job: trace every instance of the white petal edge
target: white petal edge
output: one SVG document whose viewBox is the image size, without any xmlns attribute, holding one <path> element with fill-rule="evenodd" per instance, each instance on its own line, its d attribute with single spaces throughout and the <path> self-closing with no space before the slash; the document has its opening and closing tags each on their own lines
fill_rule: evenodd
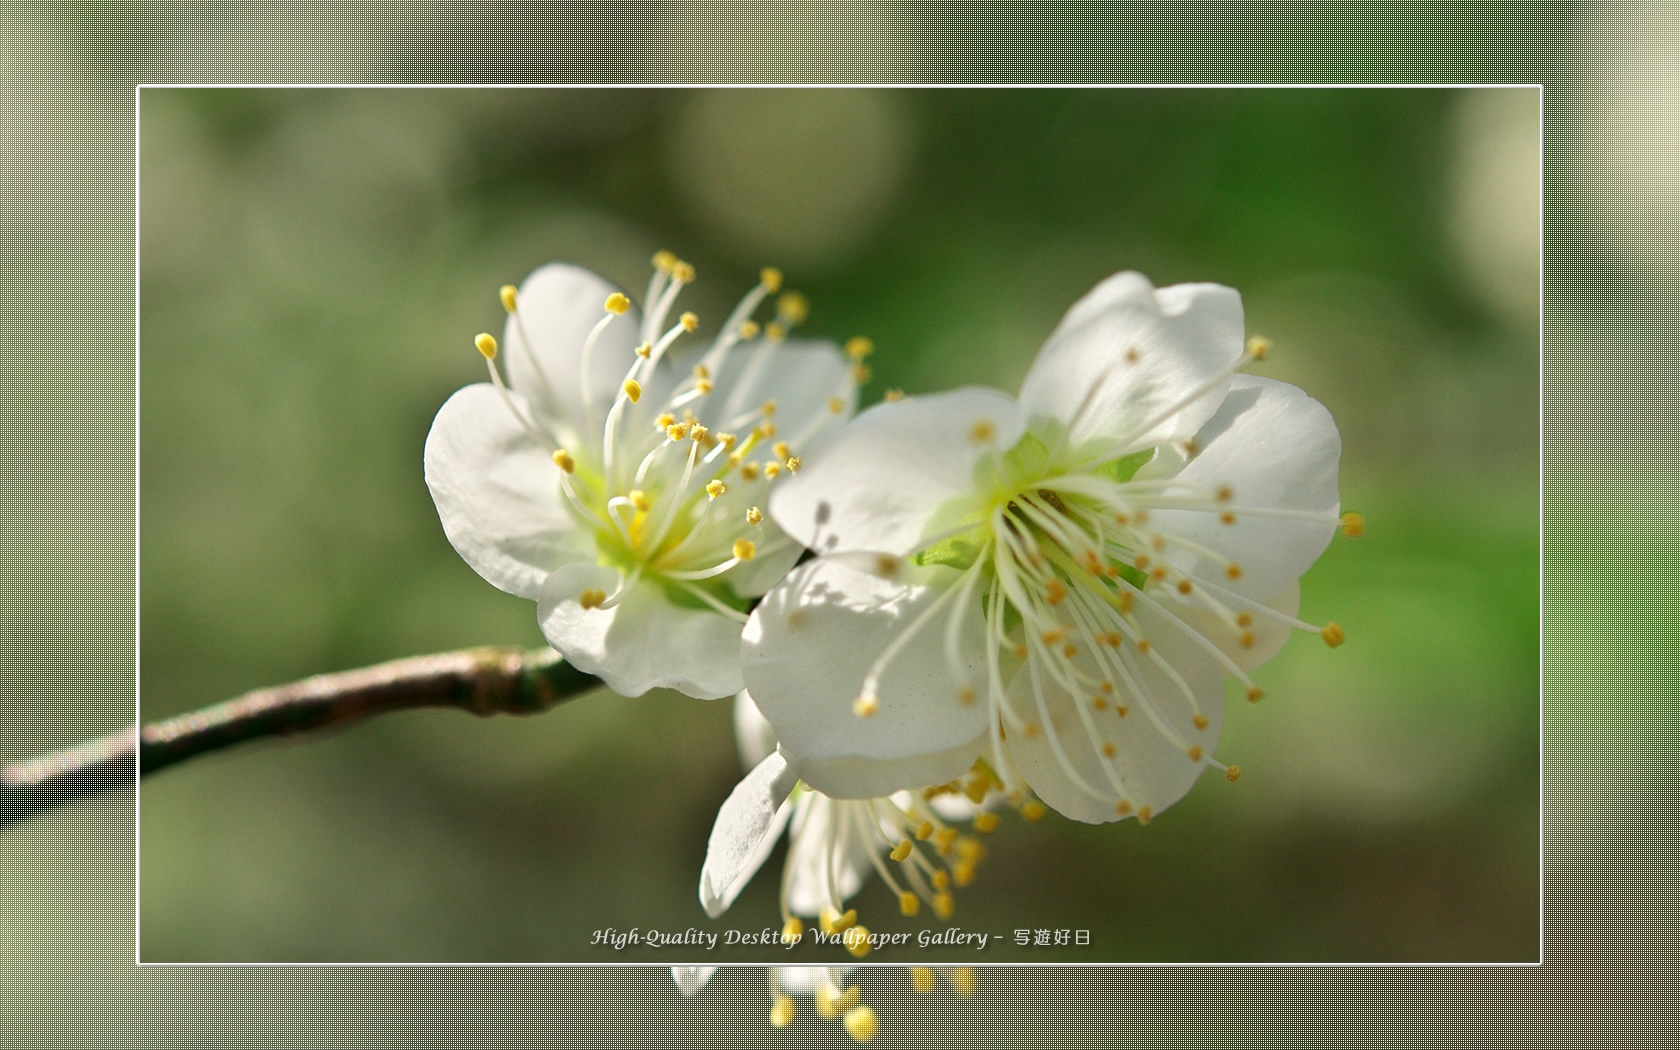
<svg viewBox="0 0 1680 1050">
<path fill-rule="evenodd" d="M 1241 296 L 1232 289 L 1212 284 L 1185 284 L 1156 289 L 1140 274 L 1124 271 L 1105 280 L 1072 307 L 1041 350 L 1023 384 L 1020 399 L 1036 430 L 1041 420 L 1069 429 L 1066 444 L 1073 450 L 1101 449 L 1118 454 L 1187 438 L 1216 410 L 1224 394 L 1224 377 L 1242 355 L 1244 335 Z"/>
<path fill-rule="evenodd" d="M 735 695 L 733 714 L 738 751 L 744 769 L 751 769 L 769 755 L 777 750 L 777 741 L 772 727 L 757 708 L 748 691 L 743 690 Z"/>
<path fill-rule="evenodd" d="M 674 604 L 661 585 L 644 578 L 633 584 L 615 607 L 584 609 L 579 600 L 585 589 L 597 589 L 610 596 L 617 591 L 623 576 L 611 567 L 581 563 L 560 568 L 545 580 L 538 595 L 538 624 L 549 643 L 577 668 L 601 678 L 609 688 L 624 696 L 638 696 L 654 688 L 673 688 L 698 699 L 715 699 L 732 695 L 743 688 L 739 665 L 739 623 L 714 610 Z"/>
<path fill-rule="evenodd" d="M 866 410 L 811 453 L 800 472 L 773 489 L 768 512 L 782 529 L 816 552 L 867 550 L 904 554 L 914 551 L 951 504 L 979 497 L 976 467 L 989 461 L 993 449 L 1006 452 L 1018 441 L 1025 428 L 1022 413 L 1013 400 L 996 391 L 973 387 L 882 404 Z"/>
<path fill-rule="evenodd" d="M 1166 558 L 1175 565 L 1253 599 L 1265 599 L 1282 592 L 1314 563 L 1338 531 L 1339 499 L 1337 478 L 1341 445 L 1339 433 L 1327 409 L 1296 386 L 1260 377 L 1238 376 L 1225 401 L 1196 435 L 1201 450 L 1177 475 L 1183 481 L 1214 493 L 1221 485 L 1231 488 L 1236 524 L 1222 525 L 1216 512 L 1169 510 L 1153 511 L 1153 528 L 1169 537 L 1180 536 L 1220 552 L 1240 566 L 1241 577 L 1230 581 L 1222 563 L 1169 546 Z M 1241 513 L 1244 505 L 1314 516 L 1312 520 Z"/>
<path fill-rule="evenodd" d="M 593 541 L 577 529 L 561 503 L 558 472 L 549 450 L 539 447 L 513 416 L 493 386 L 481 382 L 456 391 L 440 409 L 428 434 L 423 455 L 424 475 L 448 540 L 478 574 L 500 589 L 525 598 L 536 598 L 543 580 L 560 565 L 579 560 Z M 514 393 L 514 403 L 524 409 L 524 402 Z"/>
<path fill-rule="evenodd" d="M 805 759 L 903 760 L 939 756 L 981 735 L 986 725 L 985 705 L 959 701 L 959 685 L 946 661 L 944 639 L 956 594 L 899 650 L 882 675 L 874 714 L 862 718 L 852 709 L 871 667 L 900 633 L 952 587 L 958 573 L 949 569 L 923 569 L 904 563 L 900 582 L 880 579 L 828 559 L 818 559 L 796 569 L 758 605 L 742 634 L 742 674 L 756 704 L 773 726 L 784 749 Z M 973 598 L 959 611 L 959 670 L 975 682 L 983 681 L 983 627 L 978 600 Z M 896 788 L 926 786 L 940 778 L 932 776 L 867 794 L 885 794 Z"/>
<path fill-rule="evenodd" d="M 721 806 L 709 840 L 699 885 L 699 898 L 708 916 L 716 918 L 726 911 L 764 861 L 787 822 L 789 811 L 788 798 L 798 780 L 781 755 L 773 753 L 760 762 L 735 788 Z"/>
</svg>

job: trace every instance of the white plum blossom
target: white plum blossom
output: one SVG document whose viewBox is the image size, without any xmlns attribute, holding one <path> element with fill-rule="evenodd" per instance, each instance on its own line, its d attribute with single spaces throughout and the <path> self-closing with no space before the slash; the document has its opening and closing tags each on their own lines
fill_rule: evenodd
<svg viewBox="0 0 1680 1050">
<path fill-rule="evenodd" d="M 897 898 L 902 915 L 914 916 L 925 902 L 941 920 L 951 918 L 955 903 L 951 888 L 968 885 L 985 851 L 980 841 L 956 827 L 963 821 L 986 833 L 998 827 L 998 816 L 985 808 L 995 800 L 996 778 L 982 767 L 972 770 L 965 780 L 918 792 L 899 791 L 886 798 L 835 799 L 797 783 L 770 729 L 745 691 L 736 700 L 736 730 L 743 763 L 750 771 L 721 807 L 710 840 L 698 890 L 702 905 L 713 919 L 727 910 L 768 856 L 785 828 L 789 841 L 779 896 L 785 943 L 797 943 L 805 931 L 799 916 L 816 917 L 824 934 L 839 935 L 848 951 L 861 959 L 871 948 L 870 933 L 846 901 L 860 890 L 872 872 L 880 876 Z M 1029 800 L 1020 807 L 1029 820 L 1043 815 L 1043 805 Z"/>
<path fill-rule="evenodd" d="M 868 797 L 961 775 L 982 755 L 1012 793 L 1027 787 L 1063 815 L 1091 823 L 1152 816 L 1182 797 L 1208 765 L 1238 775 L 1214 758 L 1229 676 L 1260 698 L 1247 672 L 1277 651 L 1293 628 L 1310 630 L 1338 646 L 1342 628 L 1297 620 L 1298 581 L 1338 529 L 1340 434 L 1324 407 L 1294 386 L 1238 373 L 1266 350 L 1263 340 L 1245 341 L 1240 296 L 1212 283 L 1155 288 L 1141 274 L 1121 273 L 1104 281 L 1071 308 L 1039 354 L 1017 398 L 975 387 L 875 406 L 844 427 L 769 504 L 773 520 L 821 556 L 796 569 L 757 606 L 743 637 L 745 684 L 775 730 L 791 774 L 835 797 Z"/>
<path fill-rule="evenodd" d="M 856 398 L 850 362 L 832 343 L 788 341 L 787 330 L 805 317 L 806 304 L 795 292 L 779 297 L 776 319 L 760 325 L 752 314 L 782 284 L 779 272 L 766 269 L 708 346 L 676 365 L 677 344 L 699 324 L 692 312 L 666 324 L 681 289 L 695 278 L 692 266 L 660 252 L 646 297 L 647 313 L 640 316 L 625 294 L 589 270 L 557 263 L 538 268 L 520 287 L 500 290 L 508 320 L 501 343 L 486 333 L 475 340 L 488 365 L 490 381 L 458 390 L 439 411 L 424 448 L 425 476 L 449 541 L 472 568 L 499 589 L 536 601 L 542 634 L 572 663 L 626 696 L 665 686 L 705 699 L 739 691 L 739 633 L 751 601 L 779 581 L 803 550 L 764 517 L 769 487 L 798 469 L 805 444 L 850 415 Z"/>
</svg>

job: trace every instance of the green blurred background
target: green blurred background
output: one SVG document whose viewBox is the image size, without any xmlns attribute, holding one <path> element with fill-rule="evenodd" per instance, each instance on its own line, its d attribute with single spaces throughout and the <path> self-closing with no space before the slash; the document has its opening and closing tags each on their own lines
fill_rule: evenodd
<svg viewBox="0 0 1680 1050">
<path fill-rule="evenodd" d="M 1339 540 L 1304 580 L 1304 617 L 1343 623 L 1350 641 L 1334 652 L 1303 636 L 1257 676 L 1269 698 L 1233 709 L 1219 753 L 1246 771 L 1238 785 L 1210 778 L 1148 828 L 1005 820 L 953 924 L 1007 936 L 973 961 L 1536 961 L 1539 949 L 1539 98 L 1534 90 L 147 90 L 140 97 L 141 716 L 154 720 L 264 685 L 406 655 L 484 643 L 541 644 L 533 604 L 498 592 L 464 565 L 444 538 L 420 472 L 430 418 L 455 388 L 484 378 L 472 334 L 501 327 L 496 289 L 552 259 L 582 263 L 639 292 L 656 248 L 693 260 L 701 279 L 683 301 L 714 323 L 769 263 L 812 299 L 809 334 L 876 340 L 869 399 L 980 382 L 1013 391 L 1062 310 L 1108 273 L 1138 268 L 1159 284 L 1217 280 L 1242 291 L 1250 329 L 1275 341 L 1262 374 L 1299 384 L 1329 407 L 1344 433 L 1343 506 L 1367 515 L 1367 537 Z M 839 953 L 619 953 L 589 946 L 595 928 L 754 930 L 775 925 L 780 850 L 723 921 L 707 921 L 695 895 L 715 809 L 739 777 L 728 703 L 598 694 L 534 719 L 478 721 L 456 712 L 398 714 L 319 741 L 261 745 L 204 759 L 146 781 L 141 794 L 140 957 L 161 961 L 843 961 Z M 873 930 L 914 929 L 884 888 L 874 882 L 854 903 Z M 1015 949 L 1014 928 L 1090 929 L 1089 949 Z M 927 963 L 914 949 L 870 961 Z"/>
</svg>

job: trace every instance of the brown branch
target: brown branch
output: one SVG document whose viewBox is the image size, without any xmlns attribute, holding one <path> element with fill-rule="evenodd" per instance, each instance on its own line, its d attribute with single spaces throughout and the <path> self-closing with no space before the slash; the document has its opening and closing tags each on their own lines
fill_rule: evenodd
<svg viewBox="0 0 1680 1050">
<path fill-rule="evenodd" d="M 380 714 L 422 707 L 453 707 L 486 717 L 497 714 L 534 715 L 598 687 L 599 680 L 570 666 L 553 650 L 527 651 L 509 647 L 488 647 L 402 659 L 351 671 L 320 675 L 285 685 L 257 690 L 202 710 L 131 728 L 67 749 L 0 767 L 0 829 L 60 804 L 134 783 L 136 754 L 141 777 L 185 760 L 251 740 L 347 726 Z"/>
</svg>

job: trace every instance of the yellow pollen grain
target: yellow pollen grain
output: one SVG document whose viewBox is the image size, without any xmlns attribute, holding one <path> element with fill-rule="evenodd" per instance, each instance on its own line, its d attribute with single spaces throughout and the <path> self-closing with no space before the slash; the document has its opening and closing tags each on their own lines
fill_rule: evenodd
<svg viewBox="0 0 1680 1050">
<path fill-rule="evenodd" d="M 1045 599 L 1051 605 L 1057 605 L 1067 597 L 1067 590 L 1060 580 L 1052 578 L 1045 588 Z"/>
<path fill-rule="evenodd" d="M 513 313 L 517 310 L 517 289 L 511 285 L 503 285 L 499 290 L 499 298 L 506 312 Z"/>
<path fill-rule="evenodd" d="M 683 284 L 691 283 L 695 280 L 697 275 L 694 267 L 689 263 L 682 261 L 677 261 L 672 268 L 672 279 Z"/>
<path fill-rule="evenodd" d="M 1123 512 L 1116 511 L 1113 517 L 1117 524 L 1126 525 L 1130 523 L 1130 516 Z"/>
<path fill-rule="evenodd" d="M 1226 573 L 1227 577 L 1234 580 L 1239 579 L 1242 575 L 1242 570 L 1239 564 L 1233 563 L 1226 567 Z"/>
<path fill-rule="evenodd" d="M 746 520 L 749 525 L 760 525 L 764 519 L 763 512 L 756 506 L 748 509 L 745 516 Z"/>
<path fill-rule="evenodd" d="M 1125 591 L 1120 594 L 1119 601 L 1119 608 L 1122 613 L 1127 613 L 1131 611 L 1133 604 L 1133 596 L 1131 591 Z"/>
<path fill-rule="evenodd" d="M 626 313 L 630 306 L 630 301 L 627 296 L 620 292 L 613 292 L 605 299 L 604 308 L 609 314 L 622 315 Z"/>
<path fill-rule="evenodd" d="M 760 282 L 768 294 L 775 294 L 780 290 L 784 276 L 781 271 L 774 267 L 765 267 L 760 272 Z"/>
<path fill-rule="evenodd" d="M 557 467 L 567 474 L 575 473 L 576 463 L 572 456 L 564 449 L 556 449 L 552 456 L 553 461 Z"/>
<path fill-rule="evenodd" d="M 783 943 L 791 945 L 798 942 L 802 937 L 804 928 L 802 922 L 796 917 L 789 916 L 782 929 L 781 934 Z"/>
<path fill-rule="evenodd" d="M 1020 813 L 1023 818 L 1029 821 L 1036 822 L 1042 820 L 1047 814 L 1047 807 L 1036 799 L 1028 799 L 1020 808 Z"/>
<path fill-rule="evenodd" d="M 1193 588 L 1190 580 L 1185 579 L 1178 582 L 1176 588 L 1181 595 L 1189 595 Z"/>
<path fill-rule="evenodd" d="M 1064 657 L 1071 659 L 1078 654 L 1078 648 L 1075 644 L 1069 643 L 1063 647 L 1063 653 Z"/>
<path fill-rule="evenodd" d="M 972 883 L 975 875 L 975 864 L 969 861 L 960 861 L 952 867 L 953 883 L 960 888 L 968 886 Z"/>
<path fill-rule="evenodd" d="M 1187 752 L 1189 759 L 1194 762 L 1198 762 L 1202 760 L 1203 754 L 1203 749 L 1199 746 L 1191 746 Z"/>
<path fill-rule="evenodd" d="M 1023 644 L 1016 644 L 1012 650 L 1013 654 L 1018 658 L 1025 659 L 1029 653 L 1028 647 Z"/>
<path fill-rule="evenodd" d="M 889 855 L 891 859 L 897 862 L 903 862 L 910 856 L 913 846 L 909 839 L 903 839 L 891 850 Z"/>
<path fill-rule="evenodd" d="M 670 272 L 676 265 L 678 260 L 674 253 L 667 250 L 659 250 L 652 258 L 652 265 L 657 269 L 664 272 Z"/>
<path fill-rule="evenodd" d="M 972 967 L 959 967 L 954 969 L 949 973 L 948 978 L 956 995 L 962 998 L 969 998 L 974 995 L 977 985 L 977 973 Z"/>
<path fill-rule="evenodd" d="M 720 480 L 713 480 L 707 484 L 706 489 L 708 496 L 712 499 L 716 499 L 724 495 L 728 490 L 724 482 Z"/>
<path fill-rule="evenodd" d="M 970 426 L 969 438 L 972 443 L 979 444 L 989 444 L 994 440 L 996 433 L 995 425 L 989 420 L 977 420 Z"/>
<path fill-rule="evenodd" d="M 797 473 L 801 468 L 803 464 L 801 457 L 794 456 L 787 459 L 785 464 L 788 470 L 793 473 Z"/>
<path fill-rule="evenodd" d="M 899 901 L 901 914 L 907 917 L 915 917 L 920 911 L 920 900 L 913 892 L 903 891 L 899 895 Z"/>
<path fill-rule="evenodd" d="M 1131 813 L 1132 807 L 1129 801 L 1122 800 L 1116 804 L 1115 812 L 1120 816 L 1125 816 Z"/>
<path fill-rule="evenodd" d="M 752 560 L 756 553 L 756 546 L 753 541 L 742 538 L 735 540 L 732 546 L 732 553 L 734 557 L 743 562 Z"/>
<path fill-rule="evenodd" d="M 786 336 L 786 329 L 782 324 L 775 322 L 768 322 L 763 329 L 765 337 L 773 342 L 783 340 Z"/>
<path fill-rule="evenodd" d="M 1135 364 L 1139 361 L 1141 356 L 1138 347 L 1132 346 L 1127 349 L 1124 355 L 1124 360 L 1129 364 Z"/>
<path fill-rule="evenodd" d="M 1266 359 L 1272 348 L 1272 342 L 1268 339 L 1259 335 L 1250 337 L 1247 341 L 1246 348 L 1249 356 L 1258 361 Z"/>
<path fill-rule="evenodd" d="M 1163 581 L 1167 575 L 1167 570 L 1163 567 L 1157 567 L 1150 571 L 1150 577 L 1158 582 Z"/>
<path fill-rule="evenodd" d="M 935 990 L 936 984 L 935 973 L 930 967 L 908 967 L 913 989 L 917 994 L 930 994 Z"/>
<path fill-rule="evenodd" d="M 873 696 L 865 694 L 855 699 L 852 705 L 853 714 L 859 718 L 869 718 L 878 712 L 879 706 L 877 699 Z"/>
<path fill-rule="evenodd" d="M 639 383 L 633 379 L 629 379 L 624 382 L 622 388 L 624 393 L 632 403 L 638 402 L 642 393 L 642 389 Z"/>
<path fill-rule="evenodd" d="M 719 443 L 727 450 L 733 449 L 738 440 L 737 434 L 725 432 L 721 432 L 716 436 Z"/>
<path fill-rule="evenodd" d="M 1257 702 L 1265 696 L 1264 691 L 1257 687 L 1248 687 L 1245 693 L 1247 700 L 1252 703 Z"/>
<path fill-rule="evenodd" d="M 1122 718 L 1126 717 L 1129 712 L 1129 708 L 1118 704 L 1115 704 L 1115 711 L 1117 716 Z"/>
<path fill-rule="evenodd" d="M 778 408 L 778 403 L 774 400 L 766 400 L 761 407 L 761 414 L 767 418 L 775 415 Z"/>
<path fill-rule="evenodd" d="M 772 450 L 778 459 L 786 460 L 791 456 L 791 449 L 787 442 L 781 441 L 776 443 L 772 446 Z"/>
<path fill-rule="evenodd" d="M 904 390 L 897 388 L 890 388 L 883 394 L 883 400 L 887 402 L 897 402 L 903 400 L 905 396 Z"/>
<path fill-rule="evenodd" d="M 698 423 L 693 423 L 690 427 L 690 439 L 698 443 L 708 443 L 711 436 L 709 429 L 705 426 Z"/>
<path fill-rule="evenodd" d="M 730 457 L 732 461 L 738 462 L 741 475 L 744 481 L 751 482 L 757 479 L 759 473 L 759 469 L 757 464 L 753 462 L 740 462 L 735 459 L 741 453 L 736 453 Z"/>
<path fill-rule="evenodd" d="M 1193 717 L 1193 723 L 1198 730 L 1205 730 L 1209 724 L 1209 720 L 1204 716 L 1199 714 Z"/>
<path fill-rule="evenodd" d="M 672 425 L 676 421 L 675 416 L 670 413 L 663 413 L 656 417 L 655 424 L 656 429 L 662 430 Z"/>
<path fill-rule="evenodd" d="M 882 553 L 877 555 L 875 563 L 876 574 L 885 577 L 896 577 L 903 569 L 903 560 L 894 555 Z"/>
<path fill-rule="evenodd" d="M 837 415 L 843 413 L 845 409 L 845 400 L 839 396 L 829 397 L 827 404 L 830 412 Z"/>
<path fill-rule="evenodd" d="M 1147 825 L 1152 818 L 1152 811 L 1150 807 L 1144 806 L 1139 809 L 1137 813 L 1137 819 L 1141 825 Z"/>
<path fill-rule="evenodd" d="M 959 703 L 970 704 L 974 703 L 977 698 L 977 694 L 974 688 L 969 685 L 964 685 L 959 689 L 958 694 Z"/>
<path fill-rule="evenodd" d="M 1148 653 L 1150 650 L 1151 644 L 1148 639 L 1139 639 L 1137 643 L 1137 648 L 1140 653 Z"/>
<path fill-rule="evenodd" d="M 1140 553 L 1134 560 L 1134 566 L 1140 570 L 1146 570 L 1150 563 L 1150 559 L 1149 555 Z"/>
<path fill-rule="evenodd" d="M 1023 730 L 1024 737 L 1031 739 L 1038 736 L 1040 731 L 1039 726 L 1035 723 L 1027 723 Z"/>
<path fill-rule="evenodd" d="M 757 322 L 749 320 L 742 323 L 737 331 L 741 340 L 753 340 L 760 334 L 761 328 Z"/>
<path fill-rule="evenodd" d="M 771 420 L 765 419 L 759 425 L 755 427 L 753 432 L 755 436 L 762 440 L 768 439 L 776 435 L 778 427 Z"/>
<path fill-rule="evenodd" d="M 646 512 L 651 509 L 651 502 L 643 490 L 636 489 L 629 492 L 628 497 L 632 505 L 637 511 Z"/>
<path fill-rule="evenodd" d="M 841 933 L 857 924 L 858 915 L 856 909 L 848 909 L 843 914 L 831 918 L 831 925 L 835 933 Z"/>
<path fill-rule="evenodd" d="M 1343 533 L 1351 538 L 1355 538 L 1365 535 L 1365 519 L 1361 514 L 1350 512 L 1342 516 L 1341 525 Z"/>
<path fill-rule="evenodd" d="M 773 479 L 779 476 L 782 471 L 782 465 L 773 461 L 768 461 L 763 464 L 764 476 L 768 479 Z"/>
<path fill-rule="evenodd" d="M 844 347 L 845 352 L 853 361 L 860 361 L 868 357 L 874 351 L 874 345 L 872 340 L 864 336 L 855 336 L 848 340 Z"/>
<path fill-rule="evenodd" d="M 949 920 L 955 912 L 955 898 L 947 891 L 941 891 L 935 895 L 933 904 L 936 915 L 942 920 Z"/>
<path fill-rule="evenodd" d="M 1220 515 L 1219 519 L 1222 525 L 1236 525 L 1237 519 L 1235 514 L 1229 512 L 1225 512 Z"/>
<path fill-rule="evenodd" d="M 1332 621 L 1327 623 L 1320 633 L 1324 640 L 1331 648 L 1339 647 L 1345 640 L 1345 634 L 1340 625 Z"/>
<path fill-rule="evenodd" d="M 1239 644 L 1242 648 L 1247 649 L 1252 648 L 1255 642 L 1255 635 L 1250 631 L 1244 631 L 1239 637 Z"/>
<path fill-rule="evenodd" d="M 685 312 L 679 316 L 679 322 L 685 331 L 692 333 L 697 330 L 699 323 L 699 318 L 694 312 Z"/>
<path fill-rule="evenodd" d="M 872 376 L 872 371 L 868 365 L 859 362 L 853 364 L 850 373 L 853 382 L 860 385 L 869 382 Z"/>
<path fill-rule="evenodd" d="M 1103 744 L 1102 751 L 1103 755 L 1107 757 L 1114 757 L 1117 751 L 1116 747 L 1111 741 Z"/>
<path fill-rule="evenodd" d="M 769 1022 L 772 1027 L 783 1028 L 790 1026 L 797 1015 L 795 1001 L 787 995 L 778 995 L 774 1000 L 769 1016 Z"/>
<path fill-rule="evenodd" d="M 1232 765 L 1226 769 L 1225 774 L 1227 780 L 1233 782 L 1237 781 L 1240 777 L 1242 772 L 1240 766 Z"/>
<path fill-rule="evenodd" d="M 1166 543 L 1165 537 L 1158 534 L 1151 537 L 1150 542 L 1151 548 L 1157 552 L 1161 552 L 1165 549 Z"/>
<path fill-rule="evenodd" d="M 1248 613 L 1244 612 L 1237 615 L 1235 622 L 1240 627 L 1246 627 L 1251 625 L 1253 621 L 1252 616 Z"/>
<path fill-rule="evenodd" d="M 915 835 L 918 841 L 925 841 L 929 839 L 933 833 L 934 827 L 932 822 L 924 821 L 919 824 L 915 830 Z"/>
<path fill-rule="evenodd" d="M 688 425 L 685 423 L 674 423 L 666 427 L 666 435 L 669 440 L 673 442 L 679 442 L 685 439 L 688 433 Z"/>
<path fill-rule="evenodd" d="M 593 609 L 598 608 L 605 602 L 607 595 L 601 590 L 593 588 L 583 590 L 579 597 L 579 605 L 585 609 Z"/>
<path fill-rule="evenodd" d="M 487 333 L 481 333 L 475 337 L 474 344 L 476 348 L 486 360 L 494 360 L 497 354 L 498 348 L 496 339 Z"/>
<path fill-rule="evenodd" d="M 1092 698 L 1091 704 L 1094 709 L 1099 711 L 1106 710 L 1108 706 L 1108 700 L 1100 695 Z"/>
<path fill-rule="evenodd" d="M 842 1022 L 847 1033 L 856 1043 L 865 1044 L 873 1040 L 879 1031 L 879 1020 L 873 1009 L 866 1005 L 860 1005 L 846 1012 Z M 860 956 L 864 953 L 855 952 L 852 953 Z"/>
<path fill-rule="evenodd" d="M 855 957 L 860 958 L 867 956 L 871 948 L 868 929 L 861 925 L 854 925 L 845 931 L 843 937 L 843 943 L 849 953 Z M 848 1019 L 862 1010 L 867 1010 L 867 1007 L 859 1007 L 848 1014 Z M 873 1037 L 874 1031 L 872 1027 L 869 1032 L 869 1037 Z M 874 1013 L 870 1011 L 869 1016 L 872 1022 Z M 853 1031 L 848 1025 L 848 1032 Z"/>
<path fill-rule="evenodd" d="M 1187 455 L 1193 457 L 1199 453 L 1200 447 L 1198 443 L 1193 439 L 1188 439 L 1183 442 L 1182 447 Z"/>
<path fill-rule="evenodd" d="M 1104 680 L 1099 687 L 1104 694 L 1112 694 L 1115 688 L 1114 683 L 1109 680 Z M 1118 648 L 1119 642 L 1117 638 L 1113 643 Z"/>
<path fill-rule="evenodd" d="M 999 825 L 999 818 L 997 814 L 989 812 L 982 812 L 975 816 L 972 823 L 975 830 L 985 833 L 990 833 L 996 830 Z"/>
<path fill-rule="evenodd" d="M 789 291 L 780 295 L 777 300 L 776 308 L 779 317 L 790 326 L 797 325 L 803 322 L 808 316 L 809 304 L 805 296 L 796 291 Z"/>
</svg>

